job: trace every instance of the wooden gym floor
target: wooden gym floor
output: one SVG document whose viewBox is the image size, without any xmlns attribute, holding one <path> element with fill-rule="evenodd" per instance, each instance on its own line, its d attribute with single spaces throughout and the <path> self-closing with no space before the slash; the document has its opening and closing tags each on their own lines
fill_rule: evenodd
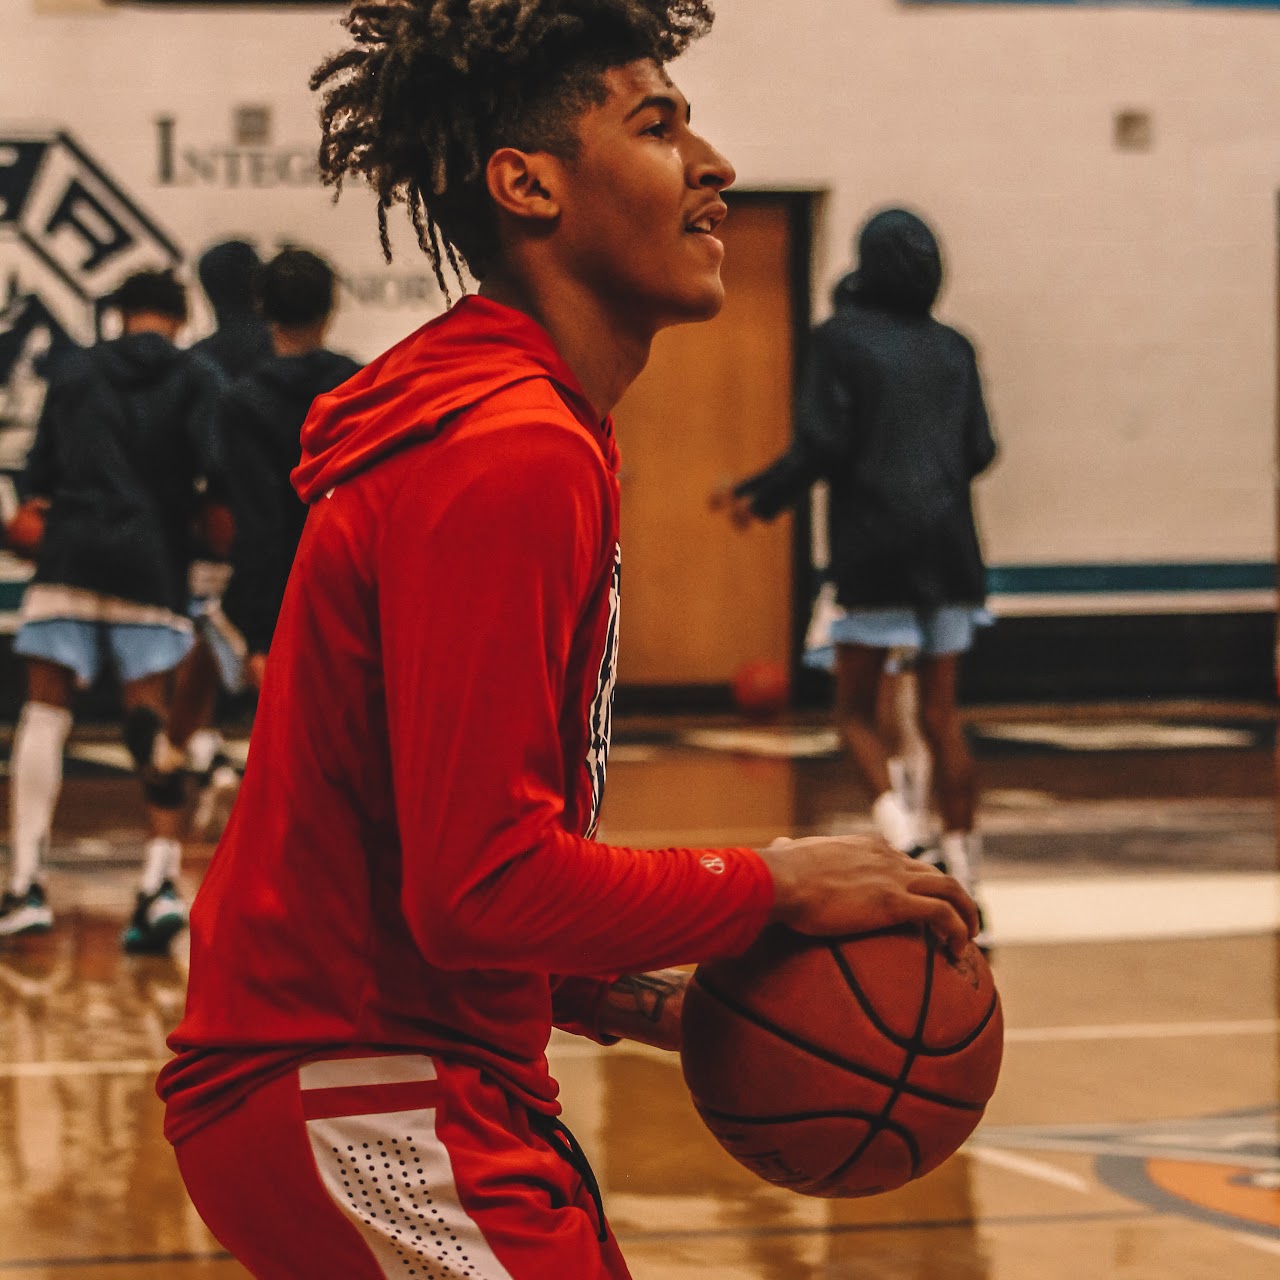
<svg viewBox="0 0 1280 1280">
<path fill-rule="evenodd" d="M 1009 1028 L 1003 1079 L 982 1126 L 961 1153 L 922 1181 L 887 1197 L 837 1204 L 774 1191 L 737 1168 L 699 1127 L 669 1056 L 626 1044 L 608 1050 L 558 1035 L 551 1058 L 565 1095 L 566 1118 L 594 1161 L 614 1226 L 639 1280 L 1273 1280 L 1280 1269 L 1280 1170 L 1273 738 L 1269 712 L 1247 708 L 1115 709 L 1080 719 L 1053 709 L 974 713 L 972 727 L 987 791 L 988 905 L 998 944 L 995 965 Z M 130 904 L 140 839 L 133 785 L 111 740 L 77 735 L 59 816 L 50 888 L 59 919 L 53 935 L 0 947 L 0 1277 L 27 1280 L 227 1280 L 247 1274 L 208 1235 L 187 1201 L 165 1142 L 152 1081 L 183 1000 L 183 948 L 170 961 L 122 957 L 117 938 Z M 757 729 L 729 723 L 637 721 L 619 725 L 603 834 L 622 843 L 761 842 L 776 834 L 858 830 L 865 804 L 819 724 Z M 194 891 L 209 848 L 193 845 L 185 879 Z"/>
</svg>

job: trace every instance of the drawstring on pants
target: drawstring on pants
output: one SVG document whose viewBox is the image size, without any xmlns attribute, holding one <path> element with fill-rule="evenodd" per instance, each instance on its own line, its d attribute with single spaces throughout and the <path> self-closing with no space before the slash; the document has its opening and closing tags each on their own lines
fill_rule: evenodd
<svg viewBox="0 0 1280 1280">
<path fill-rule="evenodd" d="M 608 1241 L 608 1232 L 600 1188 L 597 1179 L 586 1155 L 575 1137 L 566 1125 L 557 1117 L 530 1112 L 531 1126 L 545 1138 L 556 1153 L 581 1176 L 596 1209 L 598 1220 L 597 1238 L 602 1244 Z"/>
</svg>

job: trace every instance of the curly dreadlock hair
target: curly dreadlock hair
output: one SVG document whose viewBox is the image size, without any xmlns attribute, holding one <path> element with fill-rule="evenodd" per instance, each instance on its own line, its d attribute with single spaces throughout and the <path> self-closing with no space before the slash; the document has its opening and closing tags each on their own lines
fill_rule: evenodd
<svg viewBox="0 0 1280 1280">
<path fill-rule="evenodd" d="M 713 13 L 709 0 L 388 0 L 355 4 L 344 20 L 354 45 L 326 60 L 311 76 L 312 90 L 322 89 L 320 167 L 323 180 L 340 192 L 344 177 L 363 176 L 377 193 L 379 235 L 386 260 L 391 261 L 386 210 L 402 200 L 446 297 L 445 260 L 465 292 L 459 256 L 477 280 L 491 270 L 498 249 L 496 223 L 484 176 L 488 159 L 501 146 L 549 152 L 567 160 L 575 157 L 577 116 L 606 99 L 603 76 L 607 69 L 644 58 L 665 65 L 711 28 Z"/>
</svg>

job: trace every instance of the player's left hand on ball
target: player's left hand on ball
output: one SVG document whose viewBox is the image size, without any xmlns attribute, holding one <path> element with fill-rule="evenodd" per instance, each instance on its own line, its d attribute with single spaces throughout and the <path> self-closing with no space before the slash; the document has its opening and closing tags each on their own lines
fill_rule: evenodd
<svg viewBox="0 0 1280 1280">
<path fill-rule="evenodd" d="M 918 924 L 931 930 L 954 956 L 979 932 L 977 907 L 958 881 L 893 849 L 881 837 L 850 836 L 778 840 L 761 852 L 775 881 L 774 919 L 801 933 L 817 936 L 838 936 L 909 923 Z"/>
</svg>

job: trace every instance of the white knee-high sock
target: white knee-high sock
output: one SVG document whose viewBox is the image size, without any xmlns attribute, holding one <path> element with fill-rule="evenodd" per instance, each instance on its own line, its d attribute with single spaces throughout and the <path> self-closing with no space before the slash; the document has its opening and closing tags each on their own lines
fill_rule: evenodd
<svg viewBox="0 0 1280 1280">
<path fill-rule="evenodd" d="M 10 765 L 11 891 L 17 894 L 24 894 L 40 873 L 41 860 L 48 845 L 53 817 L 63 777 L 63 751 L 72 723 L 70 710 L 36 702 L 28 702 L 22 708 L 16 729 Z"/>
<path fill-rule="evenodd" d="M 179 840 L 163 837 L 154 837 L 147 843 L 141 885 L 142 891 L 149 896 L 157 892 L 165 880 L 176 880 L 180 867 L 182 849 Z"/>
<path fill-rule="evenodd" d="M 222 734 L 216 728 L 204 728 L 193 733 L 186 747 L 187 759 L 193 772 L 198 774 L 207 772 L 211 769 L 214 758 L 223 747 L 224 743 Z"/>
<path fill-rule="evenodd" d="M 907 761 L 901 756 L 892 756 L 886 762 L 892 791 L 896 794 L 905 808 L 911 809 L 910 799 L 908 790 L 907 767 Z"/>
<path fill-rule="evenodd" d="M 932 769 L 932 759 L 926 747 L 920 744 L 913 744 L 909 753 L 904 757 L 903 764 L 904 781 L 903 790 L 909 809 L 921 824 L 928 820 Z"/>
</svg>

